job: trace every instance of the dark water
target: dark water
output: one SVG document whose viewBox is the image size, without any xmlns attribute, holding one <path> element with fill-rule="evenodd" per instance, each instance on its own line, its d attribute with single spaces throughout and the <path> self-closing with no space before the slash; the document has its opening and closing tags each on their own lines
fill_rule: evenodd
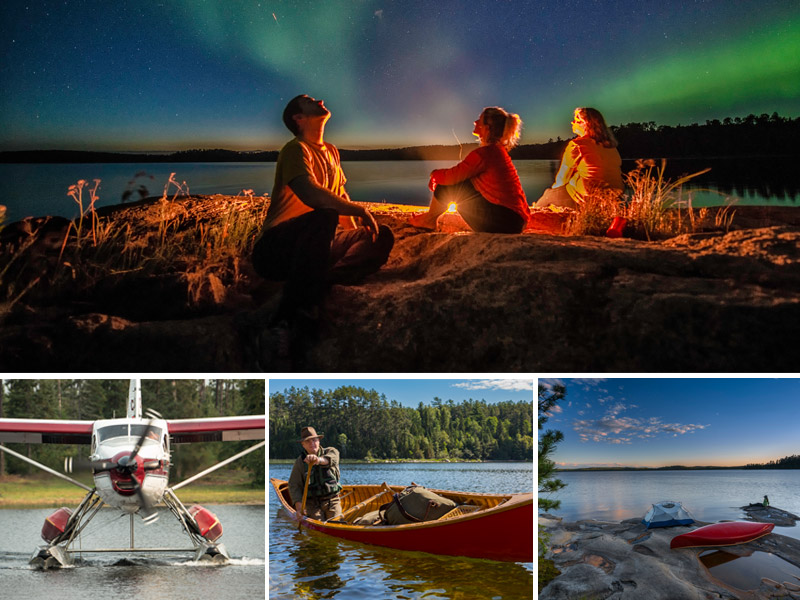
<svg viewBox="0 0 800 600">
<path fill-rule="evenodd" d="M 419 552 L 407 552 L 349 542 L 314 532 L 298 531 L 297 524 L 286 517 L 273 490 L 269 490 L 269 598 L 283 600 L 327 598 L 380 600 L 384 599 L 469 600 L 499 599 L 514 600 L 533 597 L 533 563 L 512 563 L 438 556 Z M 496 493 L 533 491 L 533 464 L 502 463 L 478 464 L 426 463 L 418 464 L 342 465 L 342 484 L 374 483 L 409 484 L 413 481 L 433 488 Z M 270 477 L 288 479 L 292 465 L 270 464 Z"/>
<path fill-rule="evenodd" d="M 223 526 L 223 539 L 232 558 L 230 564 L 210 566 L 192 562 L 183 554 L 125 556 L 104 554 L 85 555 L 75 567 L 45 571 L 31 569 L 27 563 L 35 548 L 42 543 L 40 532 L 43 521 L 54 509 L 0 510 L 0 597 L 22 599 L 84 600 L 112 598 L 118 600 L 168 599 L 173 600 L 196 600 L 201 597 L 226 600 L 265 598 L 265 510 L 263 506 L 208 505 L 209 509 L 217 515 Z M 129 518 L 114 510 L 104 509 L 90 524 L 82 540 L 83 548 L 129 546 Z M 191 544 L 172 515 L 162 509 L 157 523 L 144 526 L 136 516 L 134 534 L 137 547 L 152 546 L 190 548 Z"/>
<path fill-rule="evenodd" d="M 249 188 L 257 195 L 271 192 L 275 163 L 124 163 L 120 164 L 0 164 L 0 204 L 7 206 L 9 223 L 28 216 L 58 215 L 72 218 L 78 215 L 78 205 L 67 195 L 68 187 L 82 178 L 92 185 L 94 179 L 101 179 L 97 207 L 118 204 L 126 190 L 145 187 L 150 196 L 161 196 L 172 172 L 179 183 L 186 182 L 190 193 L 235 195 Z M 671 160 L 667 162 L 667 176 L 673 178 L 711 167 L 711 172 L 687 184 L 692 193 L 694 206 L 722 205 L 730 201 L 743 205 L 797 206 L 800 199 L 800 180 L 793 165 L 788 160 L 751 158 L 747 159 L 723 159 Z M 348 179 L 347 188 L 353 200 L 428 206 L 431 192 L 426 188 L 431 169 L 452 166 L 455 161 L 348 161 L 343 164 Z M 534 203 L 552 182 L 558 161 L 538 160 L 519 160 L 514 162 L 529 203 Z M 623 170 L 627 171 L 634 167 L 633 161 L 624 161 Z M 84 209 L 88 206 L 88 191 L 84 190 Z"/>
<path fill-rule="evenodd" d="M 792 564 L 773 554 L 757 551 L 748 556 L 738 556 L 724 550 L 712 550 L 701 553 L 700 560 L 714 577 L 741 590 L 751 590 L 758 589 L 761 583 L 761 579 L 766 577 L 780 583 L 789 582 L 796 585 L 800 584 L 800 569 Z"/>
</svg>

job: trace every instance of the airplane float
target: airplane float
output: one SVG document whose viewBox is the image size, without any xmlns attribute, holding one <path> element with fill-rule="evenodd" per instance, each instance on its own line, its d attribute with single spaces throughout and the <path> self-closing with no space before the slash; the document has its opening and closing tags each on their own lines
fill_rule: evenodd
<svg viewBox="0 0 800 600">
<path fill-rule="evenodd" d="M 75 510 L 62 507 L 46 518 L 41 533 L 46 545 L 37 547 L 30 561 L 32 565 L 45 569 L 74 564 L 73 555 L 97 552 L 123 553 L 192 552 L 195 560 L 227 561 L 230 557 L 224 545 L 218 541 L 222 534 L 222 527 L 215 515 L 198 504 L 186 509 L 174 491 L 266 445 L 263 441 L 173 486 L 168 486 L 171 450 L 173 444 L 220 441 L 265 440 L 265 415 L 250 416 L 166 420 L 152 410 L 143 418 L 140 380 L 131 380 L 126 417 L 91 421 L 0 418 L 0 442 L 11 443 L 91 444 L 90 458 L 94 484 L 93 488 L 10 449 L 0 444 L 1 450 L 86 490 L 86 495 Z M 130 515 L 130 548 L 74 549 L 81 533 L 104 504 Z M 155 506 L 162 501 L 180 523 L 193 544 L 193 548 L 134 548 L 134 515 L 138 513 L 146 524 L 159 518 Z M 66 459 L 65 470 L 71 470 L 71 459 Z"/>
</svg>

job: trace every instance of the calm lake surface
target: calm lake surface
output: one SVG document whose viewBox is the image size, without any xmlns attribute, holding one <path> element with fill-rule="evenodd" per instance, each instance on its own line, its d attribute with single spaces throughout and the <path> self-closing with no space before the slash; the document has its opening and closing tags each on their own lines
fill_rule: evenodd
<svg viewBox="0 0 800 600">
<path fill-rule="evenodd" d="M 800 515 L 800 470 L 719 470 L 677 471 L 617 471 L 561 472 L 556 476 L 568 485 L 557 493 L 547 497 L 561 500 L 561 507 L 552 513 L 567 520 L 590 519 L 616 521 L 644 516 L 652 504 L 665 500 L 680 501 L 695 519 L 710 522 L 744 519 L 744 513 L 738 508 L 751 503 L 760 502 L 766 493 L 771 505 Z M 800 539 L 800 526 L 775 528 L 774 532 Z"/>
<path fill-rule="evenodd" d="M 385 599 L 468 600 L 499 599 L 516 600 L 533 597 L 533 563 L 513 563 L 439 556 L 417 552 L 407 552 L 349 542 L 306 530 L 299 533 L 296 522 L 290 520 L 279 506 L 274 490 L 269 489 L 269 599 L 282 600 L 329 598 L 381 600 Z M 421 463 L 417 464 L 342 465 L 342 484 L 388 483 L 394 485 L 406 485 L 414 482 L 432 488 L 494 493 L 529 492 L 533 489 L 533 464 L 507 463 Z M 271 463 L 268 476 L 288 480 L 291 465 Z"/>
<path fill-rule="evenodd" d="M 196 600 L 203 597 L 225 600 L 265 598 L 265 506 L 209 505 L 209 509 L 219 517 L 224 529 L 222 538 L 232 558 L 228 565 L 207 566 L 187 560 L 186 555 L 136 555 L 124 565 L 114 564 L 128 555 L 88 554 L 77 567 L 44 571 L 30 569 L 28 561 L 37 546 L 43 544 L 39 534 L 44 520 L 55 509 L 0 510 L 0 596 L 21 600 L 49 598 L 61 600 L 80 600 L 110 598 L 117 600 L 165 599 L 174 600 Z M 129 546 L 129 517 L 115 510 L 103 509 L 87 527 L 82 540 L 83 548 L 112 547 Z M 161 508 L 159 521 L 145 527 L 138 516 L 134 518 L 136 546 L 149 546 L 190 548 L 191 544 L 176 520 L 168 510 Z"/>
<path fill-rule="evenodd" d="M 145 186 L 150 196 L 160 196 L 172 172 L 179 183 L 186 182 L 191 193 L 236 195 L 249 188 L 257 195 L 271 193 L 275 163 L 104 163 L 100 164 L 0 164 L 0 203 L 7 206 L 9 223 L 28 216 L 58 215 L 72 218 L 79 215 L 78 206 L 67 194 L 68 187 L 83 178 L 91 185 L 94 179 L 101 179 L 98 206 L 119 204 L 126 190 Z M 776 166 L 774 159 L 764 166 L 754 159 L 744 163 L 725 160 L 703 159 L 695 162 L 677 161 L 667 163 L 678 175 L 695 172 L 712 164 L 712 172 L 695 182 L 699 186 L 720 192 L 693 190 L 693 206 L 722 205 L 733 195 L 741 205 L 763 204 L 783 206 L 797 206 L 800 198 L 795 170 Z M 344 161 L 343 166 L 348 179 L 347 188 L 353 200 L 428 206 L 430 199 L 427 183 L 431 169 L 453 166 L 455 161 Z M 530 205 L 537 200 L 545 188 L 551 185 L 558 161 L 542 160 L 519 160 L 515 162 Z M 84 209 L 89 205 L 88 190 L 84 190 Z M 627 160 L 622 170 L 634 168 Z M 131 200 L 139 199 L 135 193 Z"/>
</svg>

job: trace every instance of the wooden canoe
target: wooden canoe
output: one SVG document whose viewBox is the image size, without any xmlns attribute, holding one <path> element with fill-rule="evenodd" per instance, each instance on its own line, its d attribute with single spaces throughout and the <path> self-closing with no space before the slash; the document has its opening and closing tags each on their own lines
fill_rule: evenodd
<svg viewBox="0 0 800 600">
<path fill-rule="evenodd" d="M 729 546 L 748 542 L 768 534 L 774 529 L 774 524 L 739 521 L 723 522 L 701 527 L 684 534 L 679 535 L 673 538 L 670 543 L 670 548 Z"/>
<path fill-rule="evenodd" d="M 344 522 L 334 522 L 303 518 L 302 525 L 312 530 L 347 540 L 404 550 L 514 562 L 533 562 L 534 518 L 533 493 L 521 494 L 485 494 L 439 490 L 432 491 L 455 502 L 457 507 L 437 520 L 393 526 L 387 525 L 375 526 L 351 524 L 353 520 L 391 501 L 393 494 L 403 490 L 404 486 L 356 485 L 345 486 L 340 495 Z M 287 481 L 271 478 L 271 483 L 283 508 L 295 518 L 295 510 L 290 500 Z"/>
</svg>

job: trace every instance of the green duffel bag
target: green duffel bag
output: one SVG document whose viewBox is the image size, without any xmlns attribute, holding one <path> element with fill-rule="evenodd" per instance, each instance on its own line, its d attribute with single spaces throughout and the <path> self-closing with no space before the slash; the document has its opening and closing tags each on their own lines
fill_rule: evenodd
<svg viewBox="0 0 800 600">
<path fill-rule="evenodd" d="M 384 523 L 390 525 L 396 525 L 435 520 L 441 517 L 456 507 L 456 503 L 433 492 L 422 486 L 408 486 L 401 493 L 395 493 L 392 501 L 380 507 L 380 513 Z"/>
<path fill-rule="evenodd" d="M 367 513 L 355 519 L 352 523 L 354 525 L 369 525 L 369 526 L 382 524 L 379 510 L 375 510 Z"/>
</svg>

